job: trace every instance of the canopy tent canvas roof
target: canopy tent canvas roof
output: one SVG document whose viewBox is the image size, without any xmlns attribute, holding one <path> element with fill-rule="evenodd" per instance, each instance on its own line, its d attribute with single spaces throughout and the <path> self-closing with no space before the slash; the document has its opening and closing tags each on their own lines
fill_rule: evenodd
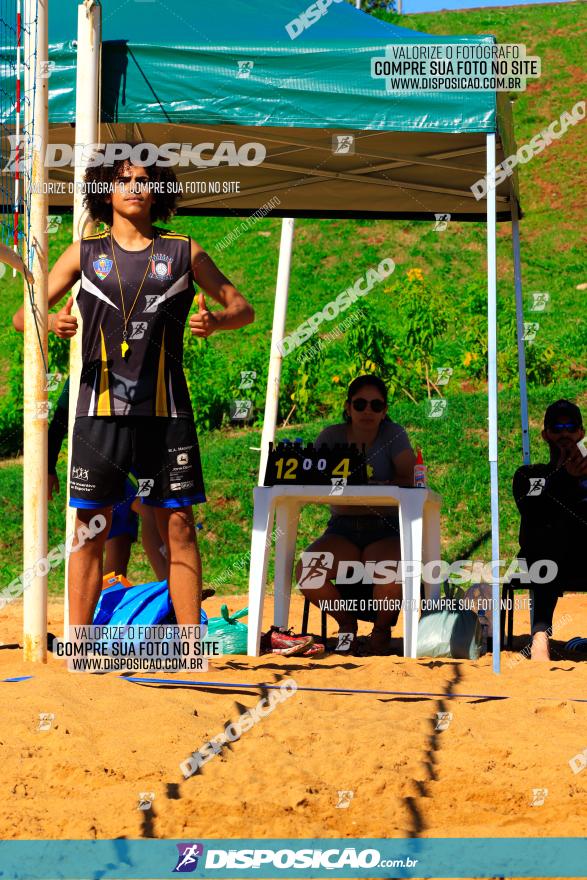
<svg viewBox="0 0 587 880">
<path fill-rule="evenodd" d="M 450 213 L 454 220 L 485 220 L 486 204 L 474 196 L 470 186 L 485 174 L 485 136 L 495 132 L 498 161 L 515 151 L 510 103 L 501 92 L 387 92 L 384 80 L 371 77 L 371 59 L 385 56 L 386 46 L 428 43 L 495 44 L 494 36 L 438 37 L 385 23 L 342 2 L 329 5 L 326 14 L 292 40 L 285 26 L 301 13 L 298 0 L 279 0 L 257 7 L 246 0 L 207 5 L 204 13 L 196 12 L 190 0 L 122 5 L 111 11 L 107 0 L 103 5 L 101 137 L 104 142 L 215 144 L 231 139 L 238 146 L 255 141 L 266 149 L 266 157 L 258 166 L 177 167 L 180 181 L 239 179 L 240 194 L 184 195 L 179 209 L 183 213 L 230 215 L 251 213 L 266 201 L 269 193 L 279 196 L 279 205 L 271 212 L 277 216 L 430 218 L 433 213 Z M 49 35 L 49 118 L 52 143 L 75 143 L 76 41 L 76 5 L 68 0 L 51 0 Z M 497 189 L 498 221 L 511 218 L 510 187 L 507 178 Z M 333 152 L 333 136 L 347 133 L 355 135 L 354 154 Z M 51 171 L 51 180 L 73 180 L 73 168 L 69 166 Z M 50 196 L 52 210 L 71 204 L 71 196 Z"/>
</svg>

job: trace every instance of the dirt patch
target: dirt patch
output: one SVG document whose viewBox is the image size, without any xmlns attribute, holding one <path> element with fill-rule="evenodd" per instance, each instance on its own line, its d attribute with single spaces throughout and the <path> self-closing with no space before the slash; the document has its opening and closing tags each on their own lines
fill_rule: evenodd
<svg viewBox="0 0 587 880">
<path fill-rule="evenodd" d="M 23 456 L 13 457 L 4 459 L 0 459 L 0 468 L 5 467 L 9 467 L 13 466 L 18 465 L 22 466 L 24 464 L 24 460 Z"/>
</svg>

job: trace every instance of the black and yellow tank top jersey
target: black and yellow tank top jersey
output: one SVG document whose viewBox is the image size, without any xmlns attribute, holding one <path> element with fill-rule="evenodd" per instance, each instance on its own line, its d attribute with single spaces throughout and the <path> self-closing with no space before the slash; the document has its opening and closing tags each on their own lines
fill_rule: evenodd
<svg viewBox="0 0 587 880">
<path fill-rule="evenodd" d="M 192 409 L 182 363 L 184 327 L 196 292 L 191 271 L 190 240 L 188 236 L 156 228 L 152 259 L 150 245 L 142 251 L 127 251 L 112 240 L 109 231 L 83 237 L 80 244 L 81 280 L 77 301 L 83 321 L 82 350 L 82 370 L 76 416 L 144 416 L 171 417 L 192 416 Z M 124 311 L 127 316 L 127 352 L 122 354 Z M 116 264 L 125 301 L 123 310 Z M 135 306 L 131 308 L 144 277 L 144 282 Z"/>
</svg>

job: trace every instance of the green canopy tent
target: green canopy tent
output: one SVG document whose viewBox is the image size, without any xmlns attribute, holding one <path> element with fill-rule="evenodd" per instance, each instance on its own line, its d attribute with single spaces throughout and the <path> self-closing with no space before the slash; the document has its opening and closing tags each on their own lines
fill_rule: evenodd
<svg viewBox="0 0 587 880">
<path fill-rule="evenodd" d="M 178 0 L 172 5 L 155 0 L 117 6 L 102 2 L 102 34 L 100 38 L 98 3 L 87 0 L 78 8 L 66 0 L 49 0 L 49 140 L 54 144 L 133 142 L 158 145 L 190 145 L 191 160 L 174 168 L 185 191 L 179 213 L 227 216 L 249 216 L 269 203 L 271 213 L 283 219 L 260 469 L 262 475 L 269 441 L 274 439 L 282 355 L 277 344 L 284 336 L 295 217 L 345 218 L 372 217 L 432 220 L 435 214 L 450 214 L 453 220 L 485 222 L 487 226 L 489 454 L 491 487 L 492 560 L 499 561 L 499 529 L 497 440 L 496 221 L 512 221 L 524 462 L 529 458 L 518 218 L 521 214 L 515 173 L 495 187 L 495 166 L 516 151 L 510 104 L 502 92 L 389 92 L 383 79 L 371 76 L 372 59 L 385 57 L 389 45 L 439 44 L 494 45 L 493 35 L 440 37 L 387 24 L 342 2 L 324 3 L 324 15 L 308 26 L 296 0 L 273 0 L 272 4 L 242 0 L 209 6 L 200 14 L 189 0 Z M 494 671 L 499 671 L 499 586 L 496 572 L 493 587 Z M 84 170 L 66 163 L 50 170 L 50 179 L 68 184 Z M 101 75 L 97 96 L 98 64 L 94 83 L 84 72 L 101 42 Z M 49 195 L 52 210 L 67 208 L 74 198 L 66 192 Z M 478 201 L 470 187 L 487 174 L 488 196 Z M 241 191 L 229 191 L 236 178 Z"/>
<path fill-rule="evenodd" d="M 103 24 L 100 137 L 105 141 L 129 138 L 150 143 L 216 144 L 230 138 L 238 147 L 251 142 L 262 144 L 267 155 L 261 163 L 237 168 L 244 192 L 227 197 L 196 196 L 182 200 L 182 212 L 225 215 L 252 212 L 260 206 L 263 192 L 279 194 L 280 204 L 274 213 L 284 216 L 429 218 L 432 212 L 450 212 L 453 219 L 485 221 L 485 203 L 477 201 L 469 186 L 485 174 L 485 138 L 495 132 L 498 160 L 514 152 L 510 104 L 501 92 L 386 93 L 384 81 L 371 76 L 371 59 L 385 55 L 386 45 L 440 44 L 494 45 L 493 36 L 437 37 L 387 24 L 344 3 L 333 2 L 318 21 L 291 40 L 285 27 L 299 15 L 299 5 L 291 0 L 262 4 L 244 0 L 208 6 L 204 14 L 195 14 L 190 0 L 180 0 L 171 6 L 155 1 L 112 7 L 104 0 Z M 49 122 L 52 142 L 73 144 L 75 138 L 76 104 L 76 7 L 67 0 L 49 0 Z M 497 191 L 497 220 L 510 220 L 512 210 L 507 180 Z M 332 135 L 348 133 L 355 136 L 354 153 L 332 152 Z M 179 167 L 182 182 L 212 174 L 212 168 Z M 234 169 L 223 165 L 213 173 L 214 181 L 234 178 Z M 51 174 L 55 180 L 73 179 L 73 169 L 69 165 Z M 53 207 L 65 206 L 57 194 L 49 199 Z M 202 161 L 209 161 L 213 151 L 208 149 Z"/>
</svg>

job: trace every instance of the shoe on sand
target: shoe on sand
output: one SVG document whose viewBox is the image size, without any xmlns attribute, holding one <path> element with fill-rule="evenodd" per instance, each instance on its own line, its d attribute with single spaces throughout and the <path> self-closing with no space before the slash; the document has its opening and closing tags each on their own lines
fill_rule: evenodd
<svg viewBox="0 0 587 880">
<path fill-rule="evenodd" d="M 268 632 L 261 635 L 261 653 L 275 653 L 290 656 L 301 654 L 306 649 L 313 644 L 313 637 L 309 635 L 295 635 L 291 629 L 287 630 L 283 628 L 272 626 Z"/>
<path fill-rule="evenodd" d="M 314 642 L 314 643 L 309 646 L 302 651 L 298 656 L 309 657 L 319 657 L 324 655 L 326 651 L 324 644 Z"/>
</svg>

